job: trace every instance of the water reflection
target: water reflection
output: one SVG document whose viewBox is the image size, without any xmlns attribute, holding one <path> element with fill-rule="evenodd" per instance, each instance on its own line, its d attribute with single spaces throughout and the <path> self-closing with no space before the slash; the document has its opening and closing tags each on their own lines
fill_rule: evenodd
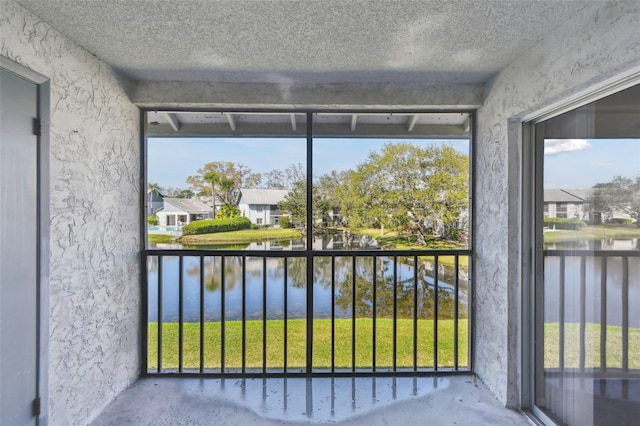
<svg viewBox="0 0 640 426">
<path fill-rule="evenodd" d="M 380 256 L 374 266 L 372 257 L 356 257 L 355 270 L 352 257 L 341 256 L 333 258 L 324 256 L 314 258 L 313 274 L 314 306 L 314 318 L 331 318 L 332 303 L 335 303 L 335 318 L 351 318 L 355 291 L 355 317 L 372 317 L 374 301 L 374 274 L 375 284 L 376 317 L 392 318 L 394 306 L 394 285 L 396 289 L 396 308 L 398 318 L 414 318 L 414 297 L 417 297 L 417 318 L 430 319 L 434 317 L 435 277 L 438 281 L 438 307 L 440 320 L 453 318 L 455 305 L 455 283 L 453 257 L 442 256 L 436 272 L 434 257 L 418 257 L 416 266 L 413 257 L 399 257 L 395 268 L 393 258 Z M 243 277 L 246 284 L 246 319 L 262 319 L 264 274 L 266 264 L 266 293 L 267 319 L 283 319 L 285 308 L 289 319 L 306 318 L 306 258 L 287 258 L 287 285 L 285 290 L 285 259 L 246 257 L 244 278 L 242 271 L 242 256 L 213 256 L 187 256 L 183 257 L 184 303 L 184 322 L 199 322 L 201 267 L 206 291 L 204 299 L 205 321 L 219 321 L 224 273 L 225 320 L 238 320 L 242 318 L 242 293 Z M 178 322 L 179 262 L 178 256 L 164 256 L 162 261 L 163 321 Z M 152 255 L 149 259 L 149 321 L 157 321 L 158 258 Z M 468 295 L 467 268 L 461 267 L 459 271 L 459 306 L 460 318 L 466 318 Z M 286 290 L 287 306 L 283 306 Z M 332 269 L 334 280 L 332 293 Z M 417 287 L 413 284 L 417 277 Z"/>
</svg>

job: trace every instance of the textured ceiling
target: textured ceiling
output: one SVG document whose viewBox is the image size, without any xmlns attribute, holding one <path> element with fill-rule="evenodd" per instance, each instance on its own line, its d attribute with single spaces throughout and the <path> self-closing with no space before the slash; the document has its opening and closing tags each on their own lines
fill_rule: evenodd
<svg viewBox="0 0 640 426">
<path fill-rule="evenodd" d="M 485 81 L 582 9 L 603 0 L 521 0 L 443 1 L 376 0 L 358 1 L 334 0 L 293 0 L 289 1 L 249 0 L 136 0 L 63 0 L 59 1 L 17 0 L 26 8 L 133 80 L 154 80 L 275 83 L 480 83 Z"/>
</svg>

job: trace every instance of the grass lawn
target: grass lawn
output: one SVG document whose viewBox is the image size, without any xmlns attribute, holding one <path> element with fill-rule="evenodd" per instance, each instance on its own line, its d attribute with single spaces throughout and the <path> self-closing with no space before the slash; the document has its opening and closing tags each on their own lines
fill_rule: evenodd
<svg viewBox="0 0 640 426">
<path fill-rule="evenodd" d="M 183 236 L 179 241 L 181 243 L 191 245 L 216 243 L 245 242 L 272 241 L 302 238 L 303 234 L 299 231 L 295 229 L 290 229 L 278 228 L 276 229 L 252 229 L 224 232 L 208 234 L 194 235 Z"/>
<path fill-rule="evenodd" d="M 290 369 L 304 368 L 306 360 L 306 319 L 287 320 L 288 357 L 287 364 Z M 313 364 L 315 369 L 331 368 L 331 319 L 314 320 Z M 336 368 L 350 368 L 352 363 L 351 342 L 352 321 L 348 319 L 335 319 L 335 326 L 335 362 Z M 267 368 L 282 368 L 284 353 L 284 320 L 268 320 L 267 325 Z M 372 365 L 372 319 L 359 317 L 356 321 L 356 367 L 369 369 Z M 376 367 L 384 368 L 392 366 L 392 319 L 376 319 Z M 413 321 L 409 319 L 397 320 L 397 368 L 413 367 Z M 241 321 L 227 321 L 225 328 L 225 368 L 241 369 Z M 454 320 L 439 320 L 438 325 L 438 367 L 450 367 L 454 366 Z M 246 321 L 247 334 L 246 367 L 252 369 L 262 369 L 262 321 Z M 418 367 L 433 367 L 433 320 L 418 320 Z M 163 369 L 173 369 L 178 367 L 178 323 L 164 323 L 162 365 Z M 220 322 L 207 322 L 205 326 L 205 368 L 220 368 Z M 184 323 L 184 368 L 199 368 L 199 341 L 200 323 Z M 467 367 L 467 320 L 462 318 L 459 322 L 459 366 Z M 149 369 L 157 368 L 157 323 L 149 323 Z"/>
<path fill-rule="evenodd" d="M 606 355 L 606 366 L 612 368 L 622 368 L 622 326 L 607 326 Z M 600 367 L 600 325 L 588 323 L 585 328 L 585 368 Z M 580 346 L 579 323 L 567 323 L 565 327 L 565 367 L 572 368 L 579 367 Z M 546 323 L 545 328 L 545 343 L 546 347 L 544 364 L 546 368 L 559 368 L 559 323 Z M 640 328 L 629 328 L 629 369 L 640 369 Z"/>
<path fill-rule="evenodd" d="M 553 243 L 569 241 L 588 240 L 615 239 L 621 239 L 640 238 L 640 228 L 633 226 L 624 227 L 604 226 L 588 226 L 576 231 L 568 230 L 561 230 L 546 232 L 544 234 L 544 243 Z"/>
<path fill-rule="evenodd" d="M 173 242 L 173 238 L 171 235 L 165 234 L 148 234 L 148 243 L 151 244 L 164 244 L 171 243 Z"/>
</svg>

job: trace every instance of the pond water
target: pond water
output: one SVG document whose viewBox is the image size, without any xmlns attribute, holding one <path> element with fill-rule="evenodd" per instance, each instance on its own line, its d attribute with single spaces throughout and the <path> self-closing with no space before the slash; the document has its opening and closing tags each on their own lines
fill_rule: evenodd
<svg viewBox="0 0 640 426">
<path fill-rule="evenodd" d="M 621 257 L 608 257 L 606 263 L 606 298 L 607 324 L 621 326 L 623 321 L 622 315 L 623 297 L 623 269 Z M 587 323 L 600 323 L 601 305 L 601 291 L 602 257 L 586 257 L 585 264 L 585 318 Z M 565 261 L 565 323 L 577 323 L 580 319 L 580 257 L 566 256 Z M 546 322 L 558 322 L 560 309 L 559 303 L 560 263 L 560 258 L 555 256 L 547 256 L 544 263 L 545 299 L 544 303 L 545 309 L 544 316 Z M 640 254 L 640 238 L 627 239 L 585 240 L 550 244 L 545 244 L 545 249 L 554 250 L 620 250 Z M 629 291 L 628 295 L 629 311 L 629 327 L 640 327 L 640 310 L 636 309 L 640 302 L 640 256 L 629 256 L 628 261 L 628 267 Z"/>
<path fill-rule="evenodd" d="M 287 284 L 285 289 L 284 258 L 267 258 L 266 263 L 266 319 L 284 319 L 285 291 L 287 299 L 287 318 L 292 319 L 306 318 L 306 258 L 289 258 L 287 268 Z M 334 266 L 335 276 L 334 292 L 331 287 L 331 257 L 315 257 L 313 271 L 313 318 L 331 318 L 332 303 L 335 303 L 335 318 L 350 318 L 352 314 L 353 288 L 353 257 L 336 257 Z M 378 318 L 390 318 L 393 313 L 393 259 L 380 256 L 374 268 L 372 257 L 356 257 L 355 275 L 355 309 L 357 317 L 371 317 L 373 308 L 373 278 L 375 273 L 376 289 L 376 312 Z M 414 266 L 412 258 L 398 258 L 396 299 L 398 318 L 412 318 L 414 292 L 417 292 L 418 318 L 433 318 L 435 270 L 432 257 L 420 257 L 417 266 L 418 286 L 414 288 Z M 222 256 L 216 255 L 203 257 L 205 291 L 204 295 L 205 321 L 220 321 L 222 290 Z M 225 320 L 238 320 L 242 318 L 242 257 L 226 255 L 224 267 Z M 162 302 L 163 321 L 177 322 L 179 318 L 179 259 L 175 256 L 164 256 L 162 263 Z M 184 322 L 196 322 L 200 321 L 200 257 L 187 256 L 183 258 L 184 300 Z M 246 262 L 246 315 L 249 320 L 263 319 L 263 258 L 247 257 Z M 439 318 L 454 318 L 454 285 L 453 266 L 439 264 L 438 270 L 438 288 Z M 158 257 L 150 257 L 148 265 L 149 300 L 149 321 L 158 321 Z M 459 268 L 459 310 L 461 318 L 466 318 L 468 297 L 468 283 L 466 269 Z M 453 264 L 453 257 L 440 256 L 441 262 L 448 260 Z"/>
</svg>

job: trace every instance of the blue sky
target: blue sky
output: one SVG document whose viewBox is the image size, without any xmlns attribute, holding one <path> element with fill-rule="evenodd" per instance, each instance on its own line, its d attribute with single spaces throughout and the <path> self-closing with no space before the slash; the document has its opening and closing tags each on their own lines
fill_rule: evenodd
<svg viewBox="0 0 640 426">
<path fill-rule="evenodd" d="M 640 176 L 640 139 L 566 139 L 562 140 L 545 140 L 544 177 L 544 183 L 546 188 L 589 188 L 596 184 L 609 181 L 615 176 L 620 175 L 628 177 Z"/>
<path fill-rule="evenodd" d="M 294 163 L 306 164 L 306 139 L 302 138 L 271 139 L 243 138 L 150 138 L 148 142 L 148 182 L 157 183 L 162 187 L 187 188 L 186 178 L 196 173 L 205 163 L 215 161 L 227 161 L 244 164 L 256 173 L 266 173 L 274 169 L 284 169 Z M 314 143 L 314 175 L 319 176 L 334 170 L 352 169 L 364 161 L 371 151 L 380 151 L 384 144 L 399 139 L 327 139 L 315 138 Z M 407 140 L 406 142 L 422 145 L 433 144 L 447 144 L 464 153 L 468 153 L 468 140 Z"/>
<path fill-rule="evenodd" d="M 262 139 L 252 138 L 150 138 L 148 145 L 148 171 L 149 181 L 164 187 L 187 188 L 186 177 L 193 174 L 208 161 L 228 161 L 246 164 L 253 172 L 266 173 L 274 169 L 283 169 L 293 163 L 306 164 L 306 143 L 304 138 Z M 564 139 L 560 140 L 547 140 L 545 144 L 545 187 L 578 188 L 587 188 L 601 182 L 607 182 L 617 175 L 633 177 L 640 175 L 640 139 L 617 139 L 605 140 Z M 365 160 L 370 151 L 380 151 L 384 144 L 399 139 L 324 139 L 316 138 L 314 142 L 314 174 L 318 176 L 334 170 L 352 169 Z M 468 140 L 407 140 L 407 142 L 424 145 L 446 143 L 464 153 L 468 153 Z"/>
</svg>

